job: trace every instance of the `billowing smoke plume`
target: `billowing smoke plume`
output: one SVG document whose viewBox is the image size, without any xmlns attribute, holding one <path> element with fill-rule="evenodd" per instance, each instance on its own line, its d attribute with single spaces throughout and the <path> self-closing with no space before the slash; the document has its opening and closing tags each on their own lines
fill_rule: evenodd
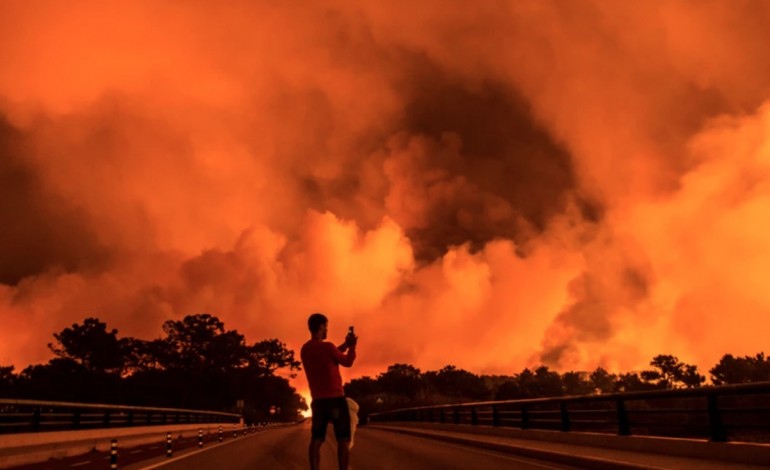
<svg viewBox="0 0 770 470">
<path fill-rule="evenodd" d="M 361 337 L 361 365 L 352 374 L 372 373 L 393 362 L 409 362 L 426 369 L 451 363 L 480 372 L 511 372 L 541 362 L 561 368 L 639 368 L 654 354 L 670 352 L 706 367 L 724 353 L 749 354 L 762 350 L 770 295 L 764 287 L 770 256 L 770 108 L 770 9 L 764 1 L 696 2 L 536 1 L 474 3 L 342 2 L 299 6 L 245 2 L 132 3 L 8 2 L 0 6 L 0 311 L 3 321 L 0 363 L 20 366 L 47 359 L 50 334 L 87 316 L 97 316 L 125 335 L 157 337 L 162 321 L 194 313 L 212 313 L 253 340 L 276 336 L 298 349 L 305 337 L 306 315 L 321 310 L 331 317 L 332 336 L 341 337 L 348 324 L 355 324 Z"/>
</svg>

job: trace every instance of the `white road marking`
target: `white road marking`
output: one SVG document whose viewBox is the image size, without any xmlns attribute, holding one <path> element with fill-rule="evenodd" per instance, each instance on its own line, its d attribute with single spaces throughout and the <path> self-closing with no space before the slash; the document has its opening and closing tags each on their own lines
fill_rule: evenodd
<svg viewBox="0 0 770 470">
<path fill-rule="evenodd" d="M 221 443 L 217 443 L 217 445 L 206 448 L 196 450 L 192 452 L 176 457 L 166 460 L 160 463 L 142 468 L 142 470 L 152 470 L 163 466 L 173 462 L 187 458 L 212 449 L 218 448 L 222 446 L 230 443 L 239 441 L 246 438 L 256 436 L 253 434 L 247 434 L 238 437 L 234 439 L 226 440 Z"/>
<path fill-rule="evenodd" d="M 91 463 L 91 461 L 85 461 L 76 463 L 70 465 L 70 467 L 75 467 L 85 465 Z"/>
</svg>

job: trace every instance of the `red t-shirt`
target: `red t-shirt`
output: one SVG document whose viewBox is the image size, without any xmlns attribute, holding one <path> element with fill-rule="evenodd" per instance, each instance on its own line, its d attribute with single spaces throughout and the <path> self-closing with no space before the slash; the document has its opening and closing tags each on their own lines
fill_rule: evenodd
<svg viewBox="0 0 770 470">
<path fill-rule="evenodd" d="M 301 353 L 301 359 L 309 385 L 312 399 L 343 397 L 344 393 L 341 376 L 339 370 L 339 365 L 350 367 L 353 363 L 356 356 L 354 348 L 349 349 L 347 354 L 342 353 L 334 344 L 330 342 L 311 339 L 302 346 Z"/>
</svg>

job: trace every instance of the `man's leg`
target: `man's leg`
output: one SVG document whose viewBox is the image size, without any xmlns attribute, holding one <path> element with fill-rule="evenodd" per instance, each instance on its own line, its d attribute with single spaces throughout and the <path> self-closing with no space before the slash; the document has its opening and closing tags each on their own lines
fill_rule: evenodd
<svg viewBox="0 0 770 470">
<path fill-rule="evenodd" d="M 337 447 L 339 470 L 347 470 L 349 463 L 349 445 L 351 438 L 351 429 L 350 416 L 347 402 L 344 397 L 336 400 L 336 407 L 333 422 L 337 443 Z"/>
<path fill-rule="evenodd" d="M 309 452 L 310 470 L 319 470 L 320 466 L 320 449 L 323 441 L 313 438 L 312 437 L 309 448 Z"/>
<path fill-rule="evenodd" d="M 328 410 L 323 401 L 314 400 L 311 404 L 312 414 L 311 439 L 309 447 L 309 461 L 311 470 L 319 470 L 320 466 L 320 449 L 325 439 L 329 418 Z"/>
<path fill-rule="evenodd" d="M 338 460 L 339 470 L 348 470 L 349 460 L 349 446 L 350 440 L 340 440 L 337 442 L 338 454 Z"/>
</svg>

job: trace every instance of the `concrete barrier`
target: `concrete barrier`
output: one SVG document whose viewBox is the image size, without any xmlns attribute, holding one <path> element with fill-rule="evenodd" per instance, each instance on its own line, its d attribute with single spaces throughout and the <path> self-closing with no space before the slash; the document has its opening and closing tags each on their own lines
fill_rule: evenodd
<svg viewBox="0 0 770 470">
<path fill-rule="evenodd" d="M 0 435 L 0 468 L 47 461 L 52 458 L 60 458 L 84 454 L 93 451 L 109 451 L 111 439 L 117 439 L 119 448 L 123 449 L 153 442 L 165 443 L 167 433 L 177 436 L 195 435 L 202 428 L 206 434 L 217 434 L 220 425 L 225 429 L 232 429 L 234 423 L 206 423 L 204 424 L 189 424 L 142 426 L 122 428 L 112 428 L 88 430 L 27 433 Z M 238 425 L 239 430 L 243 425 Z"/>
</svg>

